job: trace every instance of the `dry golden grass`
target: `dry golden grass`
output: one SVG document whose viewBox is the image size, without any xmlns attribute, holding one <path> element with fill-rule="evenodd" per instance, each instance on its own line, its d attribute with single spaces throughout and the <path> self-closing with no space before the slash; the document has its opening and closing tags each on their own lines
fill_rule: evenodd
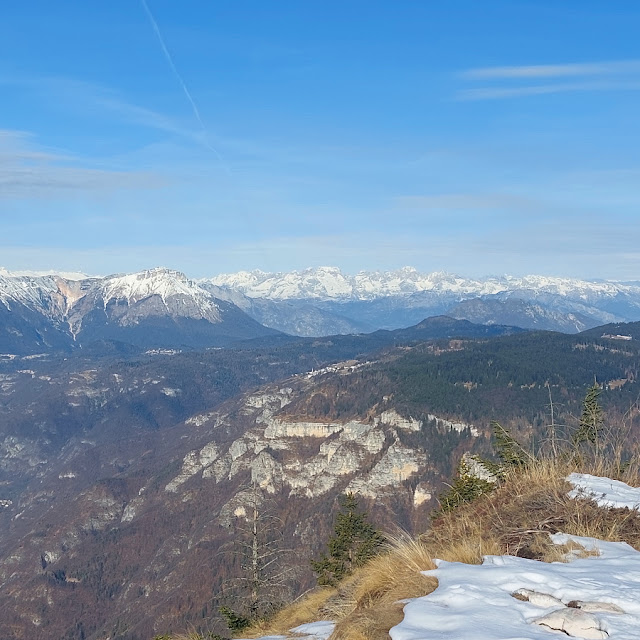
<svg viewBox="0 0 640 640">
<path fill-rule="evenodd" d="M 375 640 L 388 638 L 388 630 L 402 619 L 402 605 L 398 601 L 427 594 L 436 589 L 437 581 L 433 578 L 424 576 L 421 571 L 435 568 L 429 550 L 421 541 L 405 536 L 399 536 L 391 541 L 391 547 L 389 551 L 376 557 L 353 576 L 350 603 L 350 611 L 338 623 L 332 637 L 336 640 Z"/>
<path fill-rule="evenodd" d="M 632 485 L 640 483 L 637 470 L 629 468 L 624 470 L 615 462 L 598 462 L 590 463 L 549 459 L 538 461 L 526 469 L 511 471 L 497 490 L 468 505 L 459 508 L 436 521 L 429 532 L 423 536 L 429 548 L 438 557 L 450 560 L 465 561 L 464 554 L 458 554 L 455 548 L 459 543 L 450 542 L 464 540 L 464 547 L 479 547 L 482 556 L 488 553 L 517 555 L 547 561 L 550 556 L 557 558 L 557 547 L 552 544 L 548 534 L 559 532 L 608 540 L 627 542 L 636 548 L 640 548 L 640 517 L 637 511 L 621 509 L 601 509 L 594 501 L 586 499 L 574 500 L 568 497 L 571 486 L 565 479 L 571 472 L 578 471 L 624 480 Z"/>
<path fill-rule="evenodd" d="M 313 590 L 298 599 L 280 611 L 272 618 L 266 621 L 257 621 L 248 628 L 242 631 L 242 637 L 247 638 L 255 638 L 266 635 L 284 634 L 290 629 L 310 621 L 328 618 L 329 607 L 328 603 L 337 593 L 337 589 L 330 587 L 322 587 Z M 331 611 L 332 614 L 338 613 Z"/>
</svg>

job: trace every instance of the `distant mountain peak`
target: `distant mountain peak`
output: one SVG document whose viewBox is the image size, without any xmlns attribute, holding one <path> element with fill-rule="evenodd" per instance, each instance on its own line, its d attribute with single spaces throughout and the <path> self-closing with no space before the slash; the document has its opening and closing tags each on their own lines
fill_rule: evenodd
<svg viewBox="0 0 640 640">
<path fill-rule="evenodd" d="M 212 297 L 199 286 L 196 282 L 191 280 L 183 273 L 175 270 L 160 267 L 129 274 L 120 274 L 106 277 L 100 283 L 100 289 L 106 302 L 113 299 L 126 300 L 131 303 L 156 295 L 160 296 L 163 300 L 172 296 L 181 295 L 191 297 L 197 300 L 199 304 L 203 304 L 208 308 L 215 306 L 211 301 Z"/>
<path fill-rule="evenodd" d="M 101 278 L 71 280 L 56 276 L 0 276 L 0 330 L 0 352 L 47 350 L 40 336 L 45 330 L 54 337 L 48 339 L 69 349 L 98 340 L 116 340 L 144 347 L 210 347 L 235 340 L 270 335 L 276 332 L 263 326 L 229 301 L 222 301 L 180 271 L 159 267 L 129 274 L 117 274 Z M 18 339 L 23 336 L 31 336 L 30 341 Z"/>
</svg>

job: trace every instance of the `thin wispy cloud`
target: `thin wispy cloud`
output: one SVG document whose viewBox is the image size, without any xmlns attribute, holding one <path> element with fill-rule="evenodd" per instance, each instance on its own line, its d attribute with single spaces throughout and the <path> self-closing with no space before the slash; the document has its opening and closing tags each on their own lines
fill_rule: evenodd
<svg viewBox="0 0 640 640">
<path fill-rule="evenodd" d="M 569 92 L 640 90 L 640 79 L 621 82 L 594 82 L 557 83 L 515 87 L 485 87 L 460 91 L 457 95 L 459 100 L 484 100 L 512 98 Z"/>
<path fill-rule="evenodd" d="M 640 74 L 640 60 L 619 61 L 592 63 L 578 63 L 543 65 L 509 66 L 489 67 L 472 69 L 462 72 L 464 77 L 472 79 L 505 79 L 528 78 L 552 78 L 565 77 Z"/>
<path fill-rule="evenodd" d="M 0 86 L 21 88 L 35 93 L 48 101 L 62 106 L 68 112 L 86 114 L 88 106 L 98 119 L 104 119 L 108 113 L 115 115 L 121 122 L 133 124 L 178 136 L 202 146 L 206 146 L 203 132 L 187 126 L 178 119 L 132 102 L 127 99 L 119 92 L 109 87 L 96 83 L 62 76 L 18 75 L 8 76 L 0 76 Z"/>
<path fill-rule="evenodd" d="M 507 66 L 486 67 L 466 70 L 459 75 L 465 80 L 492 82 L 491 86 L 482 86 L 459 90 L 457 94 L 458 100 L 491 100 L 574 92 L 601 91 L 634 91 L 640 89 L 640 60 L 634 60 L 587 63 L 576 63 L 541 65 Z M 543 84 L 526 84 L 534 80 L 544 80 Z"/>
<path fill-rule="evenodd" d="M 398 196 L 395 200 L 395 204 L 402 208 L 410 208 L 422 210 L 444 210 L 449 211 L 475 209 L 530 209 L 540 204 L 528 198 L 510 194 L 492 193 L 449 193 L 447 194 L 415 195 Z"/>
<path fill-rule="evenodd" d="M 209 136 L 207 128 L 202 118 L 197 105 L 182 76 L 179 72 L 170 53 L 157 23 L 146 1 L 147 0 L 141 0 L 141 3 L 154 31 L 162 50 L 164 56 L 173 74 L 178 82 L 192 109 L 193 113 L 205 136 L 205 145 L 222 161 L 222 157 L 218 150 L 212 146 L 208 140 Z"/>
<path fill-rule="evenodd" d="M 56 194 L 65 195 L 72 191 L 100 193 L 123 189 L 152 188 L 160 186 L 164 183 L 159 177 L 147 172 L 113 170 L 91 166 L 81 159 L 39 148 L 30 135 L 23 132 L 0 130 L 0 200 L 6 199 L 50 197 Z"/>
</svg>

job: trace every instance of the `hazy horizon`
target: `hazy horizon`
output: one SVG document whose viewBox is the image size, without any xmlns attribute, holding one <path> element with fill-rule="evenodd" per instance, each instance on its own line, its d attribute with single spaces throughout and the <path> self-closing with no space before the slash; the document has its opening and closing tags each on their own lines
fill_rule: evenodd
<svg viewBox="0 0 640 640">
<path fill-rule="evenodd" d="M 554 279 L 581 280 L 588 282 L 606 282 L 622 284 L 634 284 L 640 281 L 609 278 L 577 278 L 559 273 L 555 274 L 527 273 L 516 274 L 512 273 L 487 273 L 475 275 L 448 270 L 438 270 L 426 271 L 420 270 L 410 265 L 404 265 L 395 269 L 370 269 L 346 270 L 334 265 L 323 265 L 283 271 L 266 271 L 258 268 L 224 272 L 220 271 L 201 274 L 194 274 L 186 270 L 162 265 L 149 266 L 129 271 L 115 271 L 106 273 L 90 273 L 79 271 L 69 271 L 62 269 L 21 269 L 11 270 L 0 264 L 0 276 L 20 276 L 35 277 L 51 275 L 57 275 L 67 279 L 96 278 L 107 278 L 164 269 L 181 273 L 192 280 L 213 279 L 219 276 L 232 275 L 239 273 L 262 273 L 269 276 L 282 275 L 327 269 L 337 269 L 344 277 L 353 277 L 360 274 L 387 274 L 396 273 L 406 270 L 412 270 L 423 276 L 429 276 L 440 274 L 457 277 L 469 280 L 482 280 L 511 278 L 518 279 L 530 277 L 537 277 Z"/>
</svg>

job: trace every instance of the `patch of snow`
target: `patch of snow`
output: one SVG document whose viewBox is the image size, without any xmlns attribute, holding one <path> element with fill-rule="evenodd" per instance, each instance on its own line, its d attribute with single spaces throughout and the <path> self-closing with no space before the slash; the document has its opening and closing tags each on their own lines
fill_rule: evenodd
<svg viewBox="0 0 640 640">
<path fill-rule="evenodd" d="M 389 631 L 392 640 L 425 640 L 432 637 L 441 640 L 456 640 L 471 638 L 475 640 L 549 640 L 551 625 L 556 624 L 549 616 L 560 619 L 558 630 L 584 638 L 614 638 L 618 640 L 637 640 L 640 627 L 640 553 L 625 543 L 617 543 L 560 534 L 551 536 L 554 543 L 560 545 L 574 542 L 589 550 L 597 550 L 600 555 L 576 558 L 566 563 L 559 562 L 549 563 L 511 556 L 486 556 L 481 566 L 436 560 L 437 569 L 422 573 L 437 578 L 439 584 L 434 592 L 426 596 L 410 600 L 404 609 L 405 619 Z M 592 605 L 588 610 L 579 607 L 581 600 Z M 535 592 L 538 596 L 529 601 L 530 594 Z M 578 614 L 565 612 L 580 610 Z"/>
<path fill-rule="evenodd" d="M 312 623 L 304 624 L 290 630 L 292 633 L 300 635 L 303 640 L 327 640 L 332 633 L 335 627 L 335 623 L 331 621 L 318 621 Z"/>
<path fill-rule="evenodd" d="M 327 640 L 334 631 L 335 625 L 334 621 L 318 621 L 310 623 L 303 624 L 290 630 L 290 633 L 298 640 Z M 285 640 L 288 636 L 276 635 L 270 635 L 261 637 L 255 640 Z"/>
<path fill-rule="evenodd" d="M 586 497 L 594 499 L 598 505 L 602 507 L 638 509 L 640 505 L 640 488 L 634 488 L 623 482 L 614 480 L 604 477 L 599 477 L 587 474 L 572 473 L 567 479 L 575 488 L 568 494 L 572 498 Z"/>
</svg>

